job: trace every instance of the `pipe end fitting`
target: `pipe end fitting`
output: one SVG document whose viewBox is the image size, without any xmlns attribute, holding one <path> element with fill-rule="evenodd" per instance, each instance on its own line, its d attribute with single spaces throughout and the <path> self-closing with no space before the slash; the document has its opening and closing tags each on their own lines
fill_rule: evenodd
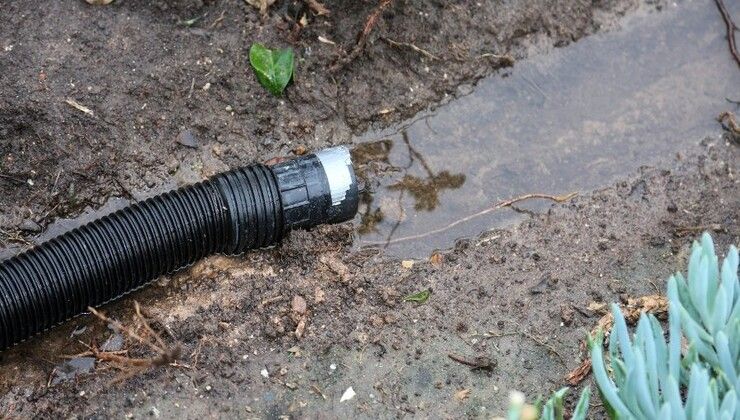
<svg viewBox="0 0 740 420">
<path fill-rule="evenodd" d="M 359 201 L 359 191 L 351 160 L 350 152 L 344 145 L 322 150 L 316 153 L 280 163 L 270 167 L 276 177 L 281 196 L 286 230 L 298 228 L 308 228 L 327 223 L 340 223 L 352 219 L 357 212 Z"/>
</svg>

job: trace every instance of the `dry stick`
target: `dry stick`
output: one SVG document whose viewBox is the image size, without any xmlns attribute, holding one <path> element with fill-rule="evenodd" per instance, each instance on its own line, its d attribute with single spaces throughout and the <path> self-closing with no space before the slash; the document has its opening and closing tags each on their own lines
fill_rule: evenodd
<svg viewBox="0 0 740 420">
<path fill-rule="evenodd" d="M 736 62 L 740 67 L 740 55 L 736 49 L 735 40 L 735 30 L 739 30 L 737 26 L 733 21 L 723 1 L 724 0 L 714 0 L 721 13 L 726 26 L 727 35 L 728 43 L 730 51 Z"/>
<path fill-rule="evenodd" d="M 429 231 L 424 233 L 397 238 L 389 241 L 366 241 L 365 243 L 371 245 L 380 245 L 389 244 L 424 238 L 436 234 L 446 231 L 458 225 L 487 214 L 493 211 L 510 206 L 514 204 L 525 200 L 538 198 L 551 200 L 557 203 L 565 202 L 577 196 L 578 192 L 573 192 L 561 196 L 537 193 L 526 194 L 518 197 L 500 202 L 493 206 L 476 213 L 457 220 L 443 227 Z"/>
<path fill-rule="evenodd" d="M 397 48 L 404 48 L 402 47 L 408 48 L 432 60 L 439 60 L 439 57 L 422 48 L 419 47 L 411 43 L 401 42 L 396 41 L 386 37 L 380 38 L 390 45 Z"/>
<path fill-rule="evenodd" d="M 334 72 L 344 67 L 358 57 L 362 52 L 369 36 L 385 8 L 394 0 L 380 0 L 379 4 L 368 16 L 362 31 L 359 33 L 357 43 L 351 52 L 346 56 L 330 67 L 330 71 Z"/>
</svg>

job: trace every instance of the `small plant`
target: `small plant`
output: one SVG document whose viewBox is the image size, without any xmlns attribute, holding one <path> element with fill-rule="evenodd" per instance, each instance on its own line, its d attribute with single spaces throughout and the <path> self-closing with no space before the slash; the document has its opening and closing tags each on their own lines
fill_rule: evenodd
<svg viewBox="0 0 740 420">
<path fill-rule="evenodd" d="M 534 405 L 526 404 L 524 395 L 518 392 L 513 392 L 510 396 L 510 406 L 507 415 L 507 420 L 564 420 L 564 398 L 570 388 L 565 387 L 553 393 L 543 406 L 537 401 Z M 570 420 L 585 420 L 588 410 L 590 395 L 590 390 L 587 385 L 582 392 Z"/>
<path fill-rule="evenodd" d="M 602 332 L 588 338 L 593 374 L 608 415 L 613 419 L 657 419 L 666 420 L 711 419 L 731 420 L 740 418 L 740 404 L 737 399 L 740 388 L 740 283 L 738 279 L 738 250 L 732 245 L 720 269 L 711 237 L 705 233 L 699 242 L 694 242 L 689 262 L 688 281 L 679 273 L 670 277 L 668 283 L 668 338 L 667 343 L 661 324 L 653 315 L 642 314 L 631 340 L 623 314 L 617 305 L 611 305 L 614 321 L 608 347 L 608 360 L 604 359 Z M 567 387 L 554 393 L 544 406 L 524 404 L 524 396 L 512 400 L 508 415 L 509 420 L 536 419 L 563 419 L 563 400 Z M 589 391 L 585 388 L 573 413 L 573 419 L 583 419 L 587 415 Z M 684 338 L 689 347 L 684 347 Z"/>
<path fill-rule="evenodd" d="M 276 96 L 280 96 L 292 78 L 294 70 L 294 54 L 291 48 L 281 49 L 270 49 L 259 43 L 254 43 L 250 49 L 250 63 L 260 84 Z"/>
<path fill-rule="evenodd" d="M 705 233 L 700 243 L 694 243 L 689 264 L 688 283 L 680 273 L 671 277 L 668 284 L 669 306 L 669 335 L 666 343 L 661 325 L 653 315 L 642 315 L 631 341 L 624 318 L 617 305 L 611 305 L 615 321 L 609 344 L 609 375 L 602 351 L 603 334 L 599 333 L 594 340 L 589 338 L 594 376 L 608 413 L 612 419 L 737 419 L 740 360 L 738 356 L 740 351 L 740 285 L 738 281 L 738 253 L 735 247 L 731 247 L 720 272 L 711 237 Z M 682 354 L 682 330 L 688 341 L 688 349 Z"/>
</svg>

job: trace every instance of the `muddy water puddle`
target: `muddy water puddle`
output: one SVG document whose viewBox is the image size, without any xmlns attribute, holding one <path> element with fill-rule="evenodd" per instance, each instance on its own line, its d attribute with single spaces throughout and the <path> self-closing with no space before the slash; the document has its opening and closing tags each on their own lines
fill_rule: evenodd
<svg viewBox="0 0 740 420">
<path fill-rule="evenodd" d="M 681 2 L 658 13 L 642 13 L 626 18 L 618 30 L 591 36 L 569 46 L 517 63 L 511 70 L 482 80 L 472 92 L 395 127 L 366 134 L 355 140 L 354 158 L 360 174 L 368 180 L 357 222 L 356 247 L 375 246 L 399 257 L 424 257 L 437 248 L 450 248 L 458 238 L 470 237 L 528 216 L 522 212 L 544 210 L 548 204 L 543 200 L 531 200 L 508 208 L 469 218 L 500 201 L 530 193 L 563 194 L 573 191 L 586 191 L 608 184 L 646 164 L 650 164 L 690 147 L 706 136 L 717 136 L 721 130 L 715 118 L 722 111 L 736 107 L 726 99 L 740 99 L 740 73 L 729 55 L 723 23 L 711 0 Z"/>
</svg>

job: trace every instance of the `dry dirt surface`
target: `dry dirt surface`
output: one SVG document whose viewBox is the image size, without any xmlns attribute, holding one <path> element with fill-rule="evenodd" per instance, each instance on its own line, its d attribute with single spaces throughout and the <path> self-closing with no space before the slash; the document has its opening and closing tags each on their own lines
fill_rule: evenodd
<svg viewBox="0 0 740 420">
<path fill-rule="evenodd" d="M 353 227 L 346 225 L 294 233 L 281 247 L 237 257 L 214 256 L 102 310 L 134 330 L 163 338 L 159 347 L 178 360 L 172 364 L 161 352 L 115 331 L 95 316 L 81 316 L 0 355 L 0 415 L 15 417 L 328 417 L 487 417 L 505 409 L 509 389 L 523 390 L 534 398 L 562 386 L 564 375 L 581 361 L 579 344 L 598 318 L 587 305 L 656 293 L 670 273 L 684 267 L 690 240 L 704 229 L 713 230 L 721 250 L 738 241 L 738 147 L 717 138 L 655 168 L 646 168 L 619 183 L 560 204 L 518 226 L 462 241 L 435 260 L 404 264 L 375 252 L 349 252 Z M 395 1 L 384 10 L 362 54 L 338 70 L 329 69 L 350 51 L 375 2 L 324 2 L 331 14 L 319 17 L 302 3 L 277 1 L 264 16 L 243 1 L 116 1 L 106 6 L 91 6 L 82 1 L 48 2 L 17 0 L 0 7 L 0 239 L 5 245 L 22 243 L 57 217 L 73 217 L 87 207 L 98 208 L 111 197 L 142 198 L 237 165 L 287 154 L 299 145 L 312 149 L 346 142 L 372 124 L 380 126 L 413 115 L 505 64 L 488 53 L 518 58 L 566 44 L 615 22 L 619 15 L 645 5 L 627 1 L 588 3 L 571 0 L 494 2 Z M 257 84 L 248 66 L 248 45 L 256 41 L 294 47 L 298 61 L 296 79 L 283 99 L 271 97 Z M 403 302 L 403 297 L 422 290 L 432 290 L 426 303 Z M 92 348 L 96 360 L 64 361 L 63 356 L 83 353 Z M 186 132 L 198 139 L 195 149 L 176 142 Z M 414 44 L 434 57 L 386 40 Z M 134 299 L 145 309 L 141 317 L 134 314 Z M 350 386 L 357 396 L 339 402 Z M 295 26 L 305 14 L 307 26 Z"/>
</svg>

